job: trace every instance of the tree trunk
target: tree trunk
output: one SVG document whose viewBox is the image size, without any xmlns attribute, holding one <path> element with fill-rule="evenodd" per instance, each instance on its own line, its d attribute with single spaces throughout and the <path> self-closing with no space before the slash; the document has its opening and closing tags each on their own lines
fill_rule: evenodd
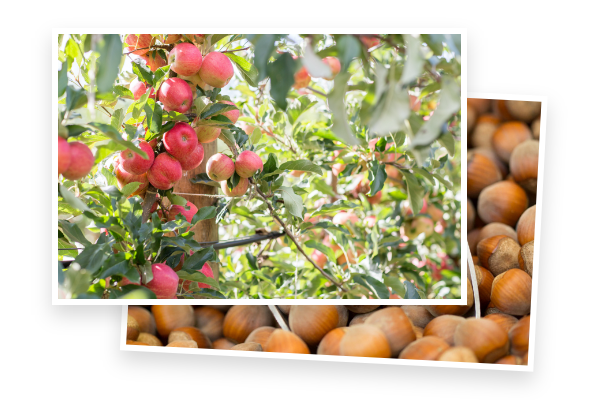
<svg viewBox="0 0 600 400">
<path fill-rule="evenodd" d="M 198 196 L 189 194 L 208 194 L 213 195 L 217 194 L 217 188 L 212 186 L 193 183 L 189 180 L 201 173 L 206 172 L 206 164 L 208 159 L 217 152 L 217 140 L 212 142 L 203 144 L 204 152 L 204 158 L 201 164 L 193 170 L 184 171 L 182 178 L 175 184 L 173 191 L 176 194 L 186 199 L 192 203 L 199 209 L 203 207 L 215 205 L 218 199 L 213 197 Z M 205 242 L 218 241 L 218 230 L 215 218 L 208 220 L 204 220 L 197 223 L 192 229 L 194 233 L 194 239 L 199 242 Z M 212 267 L 215 281 L 219 279 L 219 269 L 213 265 Z"/>
</svg>

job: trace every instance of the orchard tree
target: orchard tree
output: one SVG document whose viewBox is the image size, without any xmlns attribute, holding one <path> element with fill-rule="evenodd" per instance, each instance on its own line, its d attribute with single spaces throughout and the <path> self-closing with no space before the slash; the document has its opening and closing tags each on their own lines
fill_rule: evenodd
<svg viewBox="0 0 600 400">
<path fill-rule="evenodd" d="M 67 298 L 460 298 L 460 123 L 460 35 L 318 35 L 164 34 L 80 35 L 59 35 L 58 101 L 59 245 L 59 294 Z"/>
</svg>

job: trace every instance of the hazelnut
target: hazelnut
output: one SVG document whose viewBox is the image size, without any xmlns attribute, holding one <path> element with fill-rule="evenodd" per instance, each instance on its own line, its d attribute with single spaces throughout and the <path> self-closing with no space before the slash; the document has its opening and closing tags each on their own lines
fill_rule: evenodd
<svg viewBox="0 0 600 400">
<path fill-rule="evenodd" d="M 511 154 L 516 147 L 521 143 L 532 138 L 531 131 L 527 125 L 522 122 L 516 121 L 509 121 L 511 122 L 506 122 L 500 125 L 494 133 L 492 137 L 492 145 L 495 152 L 499 157 L 502 160 L 507 163 L 509 162 Z"/>
<path fill-rule="evenodd" d="M 534 205 L 524 212 L 519 219 L 516 230 L 518 236 L 519 244 L 523 245 L 534 240 L 535 232 L 535 222 L 536 206 Z"/>
<path fill-rule="evenodd" d="M 527 208 L 529 200 L 525 191 L 517 184 L 507 181 L 501 181 L 487 187 L 480 193 L 477 210 L 477 214 L 485 223 L 500 222 L 510 226 L 515 226 L 519 218 Z"/>
<path fill-rule="evenodd" d="M 478 197 L 482 190 L 491 185 L 501 180 L 502 176 L 495 163 L 483 154 L 477 153 L 469 153 L 467 157 L 467 195 L 472 198 Z"/>
<path fill-rule="evenodd" d="M 477 246 L 477 253 L 481 266 L 488 269 L 494 276 L 496 276 L 513 268 L 519 268 L 518 256 L 520 248 L 519 244 L 509 237 L 502 235 L 498 235 L 482 240 L 480 240 Z"/>
<path fill-rule="evenodd" d="M 511 269 L 495 277 L 492 287 L 491 300 L 496 307 L 503 312 L 512 315 L 527 315 L 530 311 L 531 301 L 532 279 L 528 274 L 520 269 Z"/>
</svg>

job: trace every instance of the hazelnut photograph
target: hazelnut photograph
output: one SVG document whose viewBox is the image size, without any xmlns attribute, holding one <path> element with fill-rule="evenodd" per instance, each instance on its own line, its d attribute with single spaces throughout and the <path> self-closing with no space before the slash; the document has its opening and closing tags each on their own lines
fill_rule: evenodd
<svg viewBox="0 0 600 400">
<path fill-rule="evenodd" d="M 472 291 L 466 275 L 466 230 L 460 216 L 468 211 L 460 176 L 466 159 L 466 125 L 460 124 L 466 103 L 466 82 L 461 73 L 466 61 L 466 32 L 460 29 L 396 30 L 379 33 L 369 31 L 317 33 L 213 33 L 197 34 L 123 33 L 91 29 L 87 31 L 54 30 L 53 80 L 56 85 L 54 128 L 57 145 L 54 158 L 56 184 L 53 277 L 53 304 L 138 304 L 197 304 L 197 300 L 238 302 L 333 301 L 338 303 L 413 304 L 424 302 L 451 307 L 452 314 L 463 315 L 473 306 Z M 525 170 L 503 183 L 516 186 L 523 197 L 496 198 L 478 204 L 495 220 L 504 212 L 501 222 L 514 228 L 536 184 Z M 493 179 L 486 172 L 506 166 L 517 139 L 501 136 L 500 155 L 482 173 L 481 192 Z M 526 158 L 530 148 L 514 150 Z M 492 256 L 494 265 L 508 258 Z M 527 169 L 531 163 L 521 162 L 516 168 Z"/>
<path fill-rule="evenodd" d="M 482 318 L 460 316 L 451 314 L 451 310 L 419 305 L 390 306 L 366 305 L 224 305 L 193 306 L 189 305 L 155 305 L 151 306 L 123 306 L 121 350 L 163 352 L 203 355 L 235 356 L 330 361 L 381 363 L 388 364 L 514 370 L 530 370 L 530 316 L 514 316 L 499 311 L 491 312 Z"/>
</svg>

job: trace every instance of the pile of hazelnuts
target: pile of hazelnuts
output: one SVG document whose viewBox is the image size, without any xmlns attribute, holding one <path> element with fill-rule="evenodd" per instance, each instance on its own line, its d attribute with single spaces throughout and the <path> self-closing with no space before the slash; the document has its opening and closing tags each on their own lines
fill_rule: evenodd
<svg viewBox="0 0 600 400">
<path fill-rule="evenodd" d="M 469 311 L 470 306 L 437 306 L 315 305 L 276 306 L 281 324 L 266 305 L 220 305 L 202 306 L 176 305 L 155 305 L 150 307 L 128 306 L 127 345 L 178 347 L 325 355 L 484 363 L 514 364 L 527 365 L 529 338 L 529 317 L 518 319 L 504 313 L 494 313 L 480 319 L 461 316 Z"/>
<path fill-rule="evenodd" d="M 541 102 L 477 99 L 468 99 L 467 124 L 468 128 L 467 179 L 467 221 L 468 241 L 476 270 L 482 309 L 487 318 L 494 314 L 496 318 L 528 318 L 531 306 L 538 166 Z"/>
</svg>

